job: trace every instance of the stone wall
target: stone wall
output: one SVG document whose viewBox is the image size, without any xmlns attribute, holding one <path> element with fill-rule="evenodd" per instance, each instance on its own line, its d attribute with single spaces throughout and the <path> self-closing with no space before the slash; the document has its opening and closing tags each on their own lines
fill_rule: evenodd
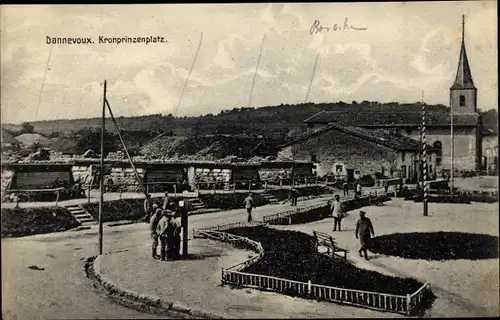
<svg viewBox="0 0 500 320">
<path fill-rule="evenodd" d="M 346 134 L 336 130 L 331 130 L 320 135 L 314 136 L 308 139 L 287 147 L 280 151 L 279 156 L 292 155 L 294 160 L 311 160 L 311 156 L 316 156 L 317 162 L 317 175 L 320 177 L 331 172 L 335 163 L 342 163 L 349 169 L 353 169 L 360 170 L 360 175 L 372 174 L 383 171 L 388 173 L 397 169 L 398 152 L 354 136 Z"/>
<path fill-rule="evenodd" d="M 476 136 L 476 128 L 454 128 L 454 168 L 457 170 L 475 170 L 477 166 L 476 162 L 481 156 L 481 152 L 477 147 L 482 145 L 481 141 Z M 449 169 L 451 165 L 451 141 L 450 128 L 427 128 L 426 133 L 427 143 L 432 146 L 436 141 L 440 141 L 442 145 L 442 158 L 441 165 L 437 167 L 438 172 L 442 169 Z M 412 138 L 418 140 L 420 139 L 420 134 L 417 129 L 408 134 Z"/>
</svg>

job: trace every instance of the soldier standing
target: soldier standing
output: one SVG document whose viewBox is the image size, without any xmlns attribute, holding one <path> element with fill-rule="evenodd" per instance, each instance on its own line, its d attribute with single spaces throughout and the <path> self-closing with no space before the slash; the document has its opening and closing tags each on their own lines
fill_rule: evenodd
<svg viewBox="0 0 500 320">
<path fill-rule="evenodd" d="M 365 260 L 369 260 L 367 253 L 367 249 L 372 247 L 372 240 L 371 235 L 375 236 L 374 229 L 372 223 L 370 219 L 365 217 L 366 214 L 367 213 L 361 210 L 359 214 L 360 214 L 360 219 L 357 221 L 355 234 L 357 240 L 359 237 L 361 247 L 358 252 L 362 258 L 364 253 Z"/>
<path fill-rule="evenodd" d="M 247 221 L 247 222 L 251 222 L 252 220 L 252 211 L 254 204 L 254 200 L 252 196 L 252 195 L 251 191 L 248 196 L 244 201 L 244 205 L 247 211 L 248 216 Z"/>
<path fill-rule="evenodd" d="M 161 250 L 160 257 L 161 257 L 161 261 L 165 261 L 166 256 L 167 240 L 167 235 L 166 230 L 169 224 L 169 220 L 167 216 L 168 216 L 170 211 L 168 210 L 163 210 L 161 211 L 162 217 L 158 223 L 157 228 L 157 236 L 159 237 Z"/>
<path fill-rule="evenodd" d="M 158 208 L 156 211 L 152 216 L 150 220 L 150 227 L 152 242 L 152 256 L 154 259 L 158 259 L 159 257 L 157 254 L 158 241 L 158 237 L 157 228 L 162 215 L 162 210 Z"/>
</svg>

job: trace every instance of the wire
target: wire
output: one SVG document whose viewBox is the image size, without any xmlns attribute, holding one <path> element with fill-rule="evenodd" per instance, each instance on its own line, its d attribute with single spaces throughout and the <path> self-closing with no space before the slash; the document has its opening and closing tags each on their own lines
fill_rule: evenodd
<svg viewBox="0 0 500 320">
<path fill-rule="evenodd" d="M 305 101 L 303 102 L 307 103 L 308 98 L 312 85 L 316 69 L 318 60 L 320 55 L 320 53 L 319 52 L 316 58 L 310 82 L 306 95 Z"/>
<path fill-rule="evenodd" d="M 186 87 L 191 74 L 195 64 L 201 45 L 203 38 L 203 32 L 201 32 L 201 35 L 199 45 L 196 52 L 194 59 L 192 64 L 185 82 L 183 87 L 174 113 L 174 117 L 176 116 Z"/>
<path fill-rule="evenodd" d="M 53 46 L 53 44 L 51 44 L 49 54 L 46 65 L 44 76 L 42 83 L 41 89 L 40 90 L 38 102 L 36 111 L 35 116 L 35 122 L 37 119 L 37 117 L 41 100 L 41 96 L 43 91 L 44 85 L 46 78 L 47 72 Z"/>
<path fill-rule="evenodd" d="M 251 104 L 253 90 L 256 78 L 257 73 L 261 58 L 264 42 L 266 36 L 264 34 L 260 49 L 260 50 L 256 67 L 252 83 L 250 92 L 249 99 L 248 107 L 250 108 Z"/>
</svg>

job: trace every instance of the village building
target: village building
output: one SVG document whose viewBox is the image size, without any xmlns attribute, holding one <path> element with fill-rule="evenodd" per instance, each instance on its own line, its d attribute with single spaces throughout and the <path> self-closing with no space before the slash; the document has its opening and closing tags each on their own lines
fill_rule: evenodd
<svg viewBox="0 0 500 320">
<path fill-rule="evenodd" d="M 415 182 L 420 179 L 421 155 L 421 143 L 403 135 L 391 134 L 381 130 L 369 130 L 357 127 L 346 127 L 333 124 L 329 124 L 321 129 L 307 134 L 282 146 L 277 158 L 290 158 L 296 161 L 300 160 L 311 161 L 316 164 L 316 171 L 318 176 L 332 175 L 344 177 L 352 180 L 369 174 L 373 177 L 404 178 L 408 182 Z M 430 178 L 436 178 L 436 168 L 437 154 L 429 144 L 427 160 Z"/>
<path fill-rule="evenodd" d="M 482 157 L 484 128 L 477 106 L 477 90 L 474 84 L 467 56 L 464 37 L 462 32 L 462 40 L 457 72 L 455 80 L 450 89 L 450 108 L 438 110 L 434 109 L 426 111 L 426 141 L 436 150 L 436 170 L 439 175 L 442 170 L 451 170 L 451 155 L 452 149 L 451 128 L 452 124 L 451 117 L 451 110 L 453 114 L 453 150 L 454 160 L 453 167 L 455 171 L 468 170 L 482 170 Z M 373 130 L 385 130 L 390 133 L 405 135 L 416 140 L 420 140 L 422 120 L 422 105 L 417 103 L 414 112 L 397 112 L 391 113 L 376 111 L 371 112 L 327 111 L 322 111 L 305 120 L 308 132 L 314 132 L 326 127 L 331 123 L 344 126 L 350 126 Z"/>
</svg>

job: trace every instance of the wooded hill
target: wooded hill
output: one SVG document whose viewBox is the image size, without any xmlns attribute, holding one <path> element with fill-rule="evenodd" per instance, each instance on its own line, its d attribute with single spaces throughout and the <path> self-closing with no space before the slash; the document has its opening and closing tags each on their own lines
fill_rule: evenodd
<svg viewBox="0 0 500 320">
<path fill-rule="evenodd" d="M 117 120 L 121 129 L 127 131 L 159 133 L 172 131 L 176 136 L 183 136 L 215 134 L 247 134 L 286 139 L 299 133 L 305 119 L 321 111 L 342 111 L 356 113 L 370 110 L 390 113 L 397 112 L 421 112 L 421 107 L 420 103 L 402 104 L 396 102 L 390 103 L 382 103 L 365 101 L 358 103 L 354 101 L 350 103 L 341 102 L 331 103 L 306 103 L 290 105 L 286 104 L 256 108 L 235 108 L 231 110 L 224 110 L 216 115 L 211 114 L 195 117 L 174 117 L 170 115 L 165 116 L 158 114 L 133 117 L 118 117 Z M 89 119 L 55 120 L 31 122 L 35 132 L 48 136 L 53 135 L 67 135 L 85 127 L 99 127 L 101 119 L 97 118 Z M 483 122 L 497 133 L 497 111 L 493 109 L 483 113 Z M 427 105 L 428 112 L 449 110 L 445 105 Z M 20 125 L 2 124 L 2 130 L 16 131 L 20 129 Z M 106 122 L 109 130 L 114 131 L 113 125 L 110 120 Z M 115 110 L 116 114 L 119 115 L 119 110 Z"/>
</svg>

